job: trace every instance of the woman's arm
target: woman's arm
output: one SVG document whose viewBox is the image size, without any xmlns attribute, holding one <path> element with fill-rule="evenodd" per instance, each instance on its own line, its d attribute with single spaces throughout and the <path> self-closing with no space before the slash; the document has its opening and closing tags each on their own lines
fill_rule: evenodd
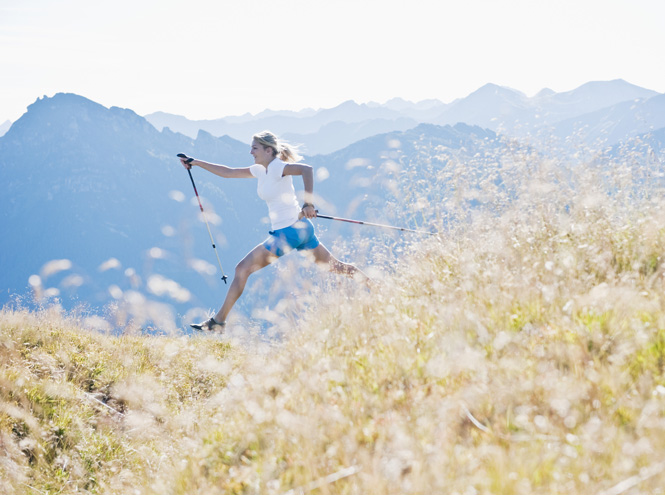
<svg viewBox="0 0 665 495">
<path fill-rule="evenodd" d="M 240 168 L 235 168 L 217 164 L 210 163 L 200 160 L 195 159 L 188 163 L 187 164 L 186 159 L 181 158 L 181 162 L 185 168 L 190 168 L 193 166 L 198 166 L 214 174 L 224 178 L 254 178 L 248 167 Z"/>
<path fill-rule="evenodd" d="M 313 174 L 313 170 L 310 165 L 302 164 L 288 164 L 284 167 L 283 176 L 291 175 L 294 176 L 299 175 L 303 177 L 304 191 L 304 205 L 302 211 L 307 218 L 312 218 L 316 217 L 316 211 L 313 202 L 313 187 L 314 181 Z"/>
</svg>

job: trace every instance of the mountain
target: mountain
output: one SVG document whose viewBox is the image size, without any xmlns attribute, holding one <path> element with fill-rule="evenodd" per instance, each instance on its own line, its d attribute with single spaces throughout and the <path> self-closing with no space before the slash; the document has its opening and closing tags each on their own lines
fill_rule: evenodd
<svg viewBox="0 0 665 495">
<path fill-rule="evenodd" d="M 11 127 L 12 123 L 12 122 L 8 120 L 1 124 L 0 125 L 0 137 L 4 135 L 9 129 Z"/>
<path fill-rule="evenodd" d="M 627 101 L 592 112 L 561 121 L 555 126 L 556 134 L 560 137 L 570 136 L 574 134 L 588 143 L 595 143 L 601 141 L 609 145 L 613 145 L 625 140 L 665 128 L 665 95 L 659 95 L 646 99 L 638 99 Z"/>
<path fill-rule="evenodd" d="M 540 129 L 555 125 L 560 122 L 626 102 L 632 102 L 639 99 L 648 99 L 658 95 L 656 92 L 636 86 L 619 79 L 612 81 L 587 83 L 571 91 L 559 93 L 546 89 L 531 98 L 516 90 L 491 84 L 487 84 L 468 96 L 449 105 L 434 121 L 442 125 L 463 122 L 517 135 L 524 135 L 536 132 Z"/>
<path fill-rule="evenodd" d="M 143 280 L 142 288 L 156 272 L 193 292 L 189 304 L 209 304 L 210 279 L 192 270 L 190 265 L 211 259 L 208 234 L 198 218 L 198 206 L 184 200 L 192 198 L 193 192 L 187 174 L 175 156 L 179 152 L 206 157 L 212 161 L 241 163 L 249 158 L 247 146 L 228 137 L 217 138 L 201 131 L 196 140 L 166 130 L 160 133 L 142 117 L 127 109 L 107 108 L 77 95 L 59 94 L 36 101 L 0 140 L 0 222 L 4 234 L 0 240 L 0 262 L 5 292 L 0 303 L 5 302 L 11 293 L 22 293 L 31 275 L 41 274 L 45 287 L 57 288 L 63 297 L 76 296 L 94 305 L 109 301 L 109 287 L 116 286 L 125 291 L 135 288 L 137 277 Z M 205 198 L 215 197 L 214 203 L 208 201 L 211 217 L 220 219 L 213 227 L 223 257 L 231 250 L 225 235 L 231 236 L 239 231 L 239 224 L 252 225 L 258 223 L 253 215 L 261 205 L 254 197 L 250 181 L 222 190 L 205 175 L 195 173 L 200 194 Z M 52 274 L 47 262 L 63 259 L 71 262 L 71 270 Z M 105 266 L 122 267 L 106 271 Z"/>
<path fill-rule="evenodd" d="M 648 99 L 658 95 L 658 93 L 629 83 L 621 79 L 610 81 L 599 81 L 587 83 L 571 91 L 540 96 L 533 99 L 534 106 L 542 113 L 542 118 L 546 123 L 551 124 L 577 116 L 583 115 L 616 105 L 622 102 L 632 101 L 640 99 Z"/>
<path fill-rule="evenodd" d="M 510 88 L 498 86 L 494 84 L 487 84 L 465 98 L 451 103 L 442 114 L 435 119 L 435 123 L 442 125 L 453 125 L 459 122 L 490 128 L 496 130 L 505 126 L 512 128 L 519 121 L 519 117 L 527 112 L 529 108 L 529 101 L 523 93 Z"/>
</svg>

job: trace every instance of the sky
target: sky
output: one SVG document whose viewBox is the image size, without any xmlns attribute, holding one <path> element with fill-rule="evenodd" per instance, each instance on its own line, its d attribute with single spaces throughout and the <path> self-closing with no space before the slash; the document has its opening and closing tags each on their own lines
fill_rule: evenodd
<svg viewBox="0 0 665 495">
<path fill-rule="evenodd" d="M 396 96 L 411 101 L 434 99 L 447 103 L 466 96 L 487 83 L 511 87 L 531 96 L 546 87 L 558 92 L 568 91 L 588 82 L 620 79 L 665 94 L 665 65 L 659 55 L 665 45 L 665 0 L 157 0 L 0 0 L 0 122 L 17 120 L 37 98 L 63 92 L 79 94 L 105 106 L 129 108 L 142 116 L 159 110 L 196 119 L 211 119 L 262 111 L 331 108 L 347 100 L 382 103 Z"/>
</svg>

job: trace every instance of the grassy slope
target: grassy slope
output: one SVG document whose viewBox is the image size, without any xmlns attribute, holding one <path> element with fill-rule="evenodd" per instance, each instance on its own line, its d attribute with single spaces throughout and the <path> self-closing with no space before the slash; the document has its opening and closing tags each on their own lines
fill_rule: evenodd
<svg viewBox="0 0 665 495">
<path fill-rule="evenodd" d="M 648 200 L 638 208 L 627 208 L 617 195 L 611 201 L 588 189 L 563 209 L 550 190 L 540 189 L 497 216 L 481 216 L 442 239 L 412 245 L 399 268 L 404 277 L 384 280 L 380 289 L 340 294 L 316 288 L 303 303 L 297 326 L 268 349 L 207 338 L 128 336 L 114 337 L 85 330 L 56 312 L 29 313 L 6 310 L 0 314 L 0 475 L 5 493 L 110 493 L 185 494 L 244 493 L 283 494 L 296 487 L 320 493 L 377 494 L 574 493 L 661 493 L 665 480 L 665 278 L 665 212 L 660 202 Z"/>
</svg>

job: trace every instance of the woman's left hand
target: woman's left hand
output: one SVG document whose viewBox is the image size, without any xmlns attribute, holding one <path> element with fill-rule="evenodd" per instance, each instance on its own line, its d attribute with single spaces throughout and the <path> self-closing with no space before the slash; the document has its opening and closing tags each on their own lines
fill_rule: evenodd
<svg viewBox="0 0 665 495">
<path fill-rule="evenodd" d="M 316 217 L 316 211 L 313 205 L 307 205 L 302 208 L 302 212 L 305 217 L 310 219 Z"/>
</svg>

